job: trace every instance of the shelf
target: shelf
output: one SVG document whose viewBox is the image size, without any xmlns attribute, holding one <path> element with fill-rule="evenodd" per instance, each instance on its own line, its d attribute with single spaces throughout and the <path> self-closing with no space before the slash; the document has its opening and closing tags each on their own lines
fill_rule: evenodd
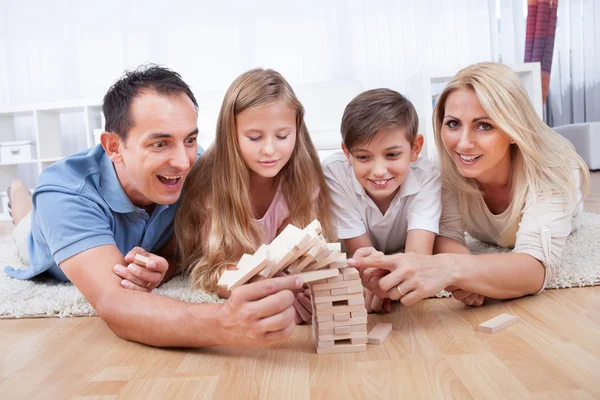
<svg viewBox="0 0 600 400">
<path fill-rule="evenodd" d="M 29 164 L 36 163 L 39 161 L 36 159 L 30 159 L 32 160 L 27 160 L 15 162 L 7 162 L 9 163 L 0 162 L 0 166 L 7 166 L 16 165 Z"/>
</svg>

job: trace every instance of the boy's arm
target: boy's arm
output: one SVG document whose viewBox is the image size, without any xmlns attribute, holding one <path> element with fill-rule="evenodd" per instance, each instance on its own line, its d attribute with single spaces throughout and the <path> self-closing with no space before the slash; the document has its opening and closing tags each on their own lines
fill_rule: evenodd
<svg viewBox="0 0 600 400">
<path fill-rule="evenodd" d="M 407 236 L 405 247 L 405 253 L 414 253 L 427 254 L 431 255 L 433 253 L 434 243 L 436 237 L 435 233 L 430 231 L 419 229 L 415 229 L 408 231 Z"/>
<path fill-rule="evenodd" d="M 359 249 L 359 248 L 372 247 L 372 243 L 367 232 L 361 235 L 353 238 L 343 239 L 344 244 L 347 252 L 348 258 L 351 258 L 355 251 Z"/>
</svg>

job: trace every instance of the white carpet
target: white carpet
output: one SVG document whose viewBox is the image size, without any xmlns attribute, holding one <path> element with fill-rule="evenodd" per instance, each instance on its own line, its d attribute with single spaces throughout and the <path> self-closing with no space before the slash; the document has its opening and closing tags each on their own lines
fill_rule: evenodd
<svg viewBox="0 0 600 400">
<path fill-rule="evenodd" d="M 96 315 L 94 310 L 75 287 L 69 283 L 60 283 L 47 279 L 39 279 L 28 281 L 23 281 L 11 278 L 4 274 L 3 269 L 4 265 L 20 266 L 12 237 L 0 237 L 0 314 L 0 318 L 88 316 Z M 600 285 L 600 214 L 585 213 L 580 229 L 569 238 L 567 247 L 563 253 L 561 270 L 549 286 L 553 288 L 563 288 Z M 187 281 L 182 277 L 177 277 L 154 291 L 157 294 L 192 302 L 216 302 L 221 301 L 217 296 L 191 289 Z M 486 253 L 506 251 L 471 239 L 468 245 L 474 253 Z M 447 293 L 440 293 L 438 297 L 443 297 Z"/>
</svg>

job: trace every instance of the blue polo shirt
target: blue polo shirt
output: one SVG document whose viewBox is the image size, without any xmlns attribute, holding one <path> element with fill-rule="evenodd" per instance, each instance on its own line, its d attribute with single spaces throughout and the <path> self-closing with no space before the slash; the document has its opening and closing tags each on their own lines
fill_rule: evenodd
<svg viewBox="0 0 600 400">
<path fill-rule="evenodd" d="M 28 243 L 30 266 L 22 271 L 8 267 L 4 268 L 7 275 L 20 279 L 29 279 L 44 272 L 61 281 L 69 281 L 58 265 L 63 261 L 86 250 L 103 245 L 115 245 L 124 255 L 137 245 L 151 252 L 155 252 L 165 245 L 173 233 L 173 222 L 178 204 L 166 205 L 157 205 L 151 215 L 133 204 L 126 194 L 119 181 L 112 162 L 106 154 L 101 145 L 68 157 L 44 169 L 39 178 L 39 183 L 33 194 L 33 205 L 31 227 Z M 198 145 L 198 155 L 202 154 L 203 149 Z"/>
</svg>

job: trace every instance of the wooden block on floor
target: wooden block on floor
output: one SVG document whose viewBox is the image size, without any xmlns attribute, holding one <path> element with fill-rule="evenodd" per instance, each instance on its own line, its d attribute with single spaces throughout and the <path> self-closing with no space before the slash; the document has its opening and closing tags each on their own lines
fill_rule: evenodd
<svg viewBox="0 0 600 400">
<path fill-rule="evenodd" d="M 139 265 L 142 266 L 146 267 L 148 262 L 149 262 L 149 258 L 139 254 L 136 254 L 134 258 L 134 263 Z"/>
<path fill-rule="evenodd" d="M 345 344 L 343 345 L 334 345 L 333 347 L 323 348 L 317 348 L 317 354 L 326 354 L 339 353 L 360 352 L 366 352 L 366 345 L 364 344 L 352 345 L 354 344 Z"/>
<path fill-rule="evenodd" d="M 352 299 L 364 299 L 363 294 L 361 293 L 356 293 L 352 294 L 345 294 L 334 296 L 326 296 L 316 297 L 312 300 L 316 303 L 329 303 L 338 301 L 342 301 Z"/>
<path fill-rule="evenodd" d="M 518 317 L 508 314 L 501 314 L 496 317 L 489 320 L 479 325 L 479 330 L 482 332 L 491 333 L 495 333 L 517 322 L 518 321 Z"/>
<path fill-rule="evenodd" d="M 347 288 L 343 287 L 345 288 L 340 288 L 330 289 L 329 291 L 329 295 L 334 296 L 347 294 Z"/>
<path fill-rule="evenodd" d="M 330 314 L 333 315 L 333 320 L 336 321 L 345 321 L 350 320 L 350 313 L 346 312 L 347 313 Z"/>
<path fill-rule="evenodd" d="M 363 325 L 366 331 L 367 317 L 355 318 L 351 318 L 347 320 L 343 320 L 335 321 L 332 316 L 331 320 L 320 322 L 319 324 L 319 328 L 327 329 L 336 327 L 341 326 L 358 326 Z"/>
<path fill-rule="evenodd" d="M 351 314 L 352 318 L 356 318 L 367 317 L 367 313 L 366 308 L 365 310 L 355 311 L 351 312 Z"/>
<path fill-rule="evenodd" d="M 392 324 L 388 323 L 377 323 L 373 329 L 368 333 L 368 343 L 373 344 L 378 344 L 378 345 L 382 344 L 392 330 Z"/>
<path fill-rule="evenodd" d="M 303 281 L 305 283 L 316 281 L 324 279 L 328 279 L 336 277 L 340 275 L 339 269 L 323 269 L 319 270 L 297 274 Z"/>
</svg>

